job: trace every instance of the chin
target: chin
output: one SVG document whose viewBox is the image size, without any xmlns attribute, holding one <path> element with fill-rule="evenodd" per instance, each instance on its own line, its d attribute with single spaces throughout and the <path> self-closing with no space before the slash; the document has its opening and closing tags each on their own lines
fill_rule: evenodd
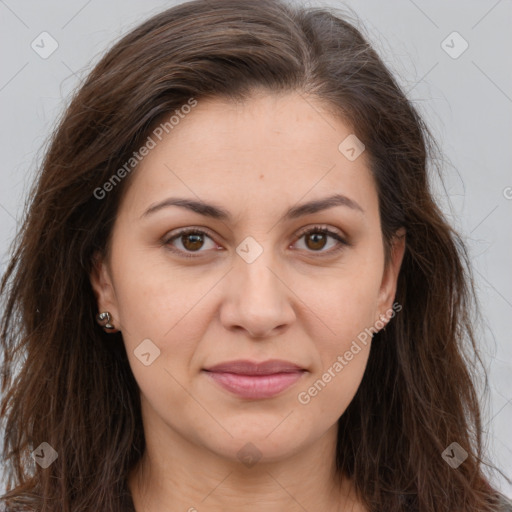
<svg viewBox="0 0 512 512">
<path fill-rule="evenodd" d="M 257 422 L 238 420 L 236 425 L 230 426 L 224 423 L 225 427 L 233 437 L 226 435 L 216 442 L 210 438 L 208 443 L 214 451 L 228 458 L 240 460 L 246 456 L 250 458 L 261 458 L 266 462 L 270 462 L 285 458 L 301 450 L 307 442 L 295 426 L 290 425 L 285 426 L 282 418 L 278 420 L 274 417 L 266 419 L 259 418 Z"/>
</svg>

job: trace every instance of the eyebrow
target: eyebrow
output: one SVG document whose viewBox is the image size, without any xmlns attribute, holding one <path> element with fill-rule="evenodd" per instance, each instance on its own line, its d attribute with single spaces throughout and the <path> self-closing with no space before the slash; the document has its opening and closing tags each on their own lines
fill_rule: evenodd
<svg viewBox="0 0 512 512">
<path fill-rule="evenodd" d="M 182 207 L 204 216 L 223 221 L 229 221 L 232 217 L 229 211 L 219 206 L 206 203 L 200 200 L 196 200 L 184 198 L 168 198 L 152 205 L 142 214 L 141 218 L 144 218 L 165 208 L 172 206 Z M 290 208 L 284 215 L 281 220 L 292 220 L 307 215 L 316 213 L 328 209 L 339 206 L 344 206 L 356 211 L 364 213 L 363 208 L 355 201 L 341 194 L 337 194 L 324 198 L 315 200 Z"/>
</svg>

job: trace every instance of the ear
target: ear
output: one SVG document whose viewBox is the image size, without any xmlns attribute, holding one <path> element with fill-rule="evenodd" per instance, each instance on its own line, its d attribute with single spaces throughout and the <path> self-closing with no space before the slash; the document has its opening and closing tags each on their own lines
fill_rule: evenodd
<svg viewBox="0 0 512 512">
<path fill-rule="evenodd" d="M 400 228 L 393 237 L 392 242 L 390 258 L 384 270 L 379 294 L 378 305 L 379 320 L 386 316 L 385 323 L 389 320 L 387 312 L 391 309 L 395 298 L 398 278 L 405 250 L 406 238 L 406 232 L 404 228 Z"/>
<path fill-rule="evenodd" d="M 90 281 L 97 301 L 98 313 L 108 311 L 111 315 L 112 319 L 111 321 L 117 330 L 121 330 L 120 321 L 118 311 L 118 305 L 112 280 L 110 268 L 107 261 L 96 251 L 93 256 L 93 266 L 90 275 Z"/>
</svg>

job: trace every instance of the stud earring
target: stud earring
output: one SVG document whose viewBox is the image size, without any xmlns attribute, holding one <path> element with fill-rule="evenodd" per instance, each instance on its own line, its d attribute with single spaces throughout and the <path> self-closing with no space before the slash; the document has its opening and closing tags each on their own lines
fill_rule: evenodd
<svg viewBox="0 0 512 512">
<path fill-rule="evenodd" d="M 99 313 L 96 317 L 98 324 L 102 326 L 106 333 L 107 332 L 113 332 L 117 329 L 110 323 L 112 319 L 111 314 L 108 312 L 101 312 L 103 313 Z"/>
</svg>

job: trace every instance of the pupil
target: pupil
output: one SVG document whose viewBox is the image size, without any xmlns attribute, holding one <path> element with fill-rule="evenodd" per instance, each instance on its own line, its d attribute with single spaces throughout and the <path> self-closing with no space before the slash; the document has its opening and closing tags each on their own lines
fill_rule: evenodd
<svg viewBox="0 0 512 512">
<path fill-rule="evenodd" d="M 325 242 L 325 234 L 321 233 L 316 233 L 309 235 L 309 240 L 313 240 L 314 247 L 309 247 L 315 249 L 319 249 L 323 248 L 324 244 L 321 242 Z M 316 245 L 318 242 L 320 238 L 320 245 Z"/>
<path fill-rule="evenodd" d="M 182 242 L 185 248 L 189 250 L 196 250 L 200 248 L 202 244 L 202 238 L 201 240 L 202 235 L 196 234 L 187 234 L 182 236 Z M 192 240 L 192 245 L 191 247 L 189 241 Z"/>
</svg>

